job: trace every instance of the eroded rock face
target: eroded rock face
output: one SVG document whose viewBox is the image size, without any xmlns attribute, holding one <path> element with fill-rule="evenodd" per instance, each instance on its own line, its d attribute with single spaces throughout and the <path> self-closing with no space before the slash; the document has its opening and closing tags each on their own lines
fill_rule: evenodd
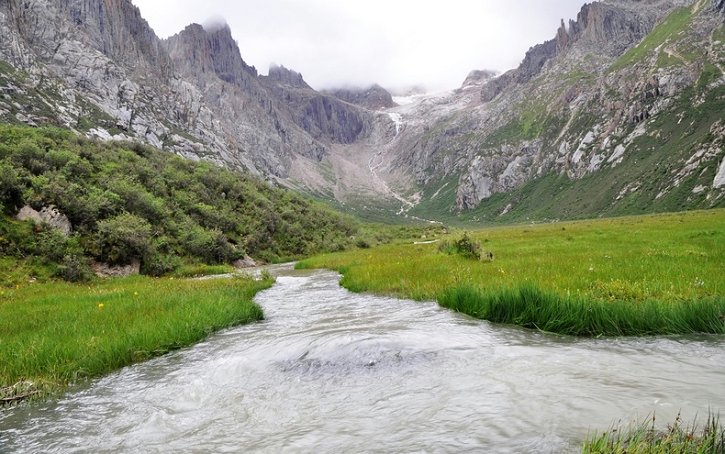
<svg viewBox="0 0 725 454">
<path fill-rule="evenodd" d="M 138 275 L 140 272 L 140 261 L 135 261 L 127 265 L 111 265 L 99 262 L 91 262 L 91 268 L 95 275 L 102 278 L 117 277 L 125 277 L 133 275 Z"/>
<path fill-rule="evenodd" d="M 554 38 L 541 44 L 536 45 L 529 49 L 519 67 L 504 74 L 482 88 L 481 97 L 483 102 L 490 102 L 502 91 L 513 83 L 524 84 L 540 74 L 545 64 L 552 59 L 562 54 L 579 42 L 582 52 L 590 51 L 598 55 L 617 56 L 639 41 L 652 29 L 659 16 L 648 9 L 638 9 L 633 2 L 621 2 L 613 5 L 603 2 L 595 2 L 584 5 L 578 14 L 576 20 L 570 20 L 568 25 L 562 22 Z M 663 8 L 672 8 L 671 2 L 660 2 Z"/>
</svg>

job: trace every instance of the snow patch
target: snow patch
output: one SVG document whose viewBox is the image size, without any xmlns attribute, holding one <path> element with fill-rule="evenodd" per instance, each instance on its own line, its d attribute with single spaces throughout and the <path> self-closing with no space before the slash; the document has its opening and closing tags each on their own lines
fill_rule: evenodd
<svg viewBox="0 0 725 454">
<path fill-rule="evenodd" d="M 388 115 L 395 125 L 395 135 L 397 136 L 399 133 L 401 129 L 403 124 L 402 119 L 402 115 L 399 113 L 392 112 L 388 112 Z"/>
<path fill-rule="evenodd" d="M 615 165 L 620 163 L 624 154 L 626 150 L 625 146 L 621 144 L 620 144 L 615 147 L 615 149 L 613 153 L 607 160 L 608 163 L 614 163 Z"/>
<path fill-rule="evenodd" d="M 724 157 L 720 164 L 718 171 L 713 181 L 713 188 L 718 189 L 724 186 L 725 186 L 725 159 Z"/>
</svg>

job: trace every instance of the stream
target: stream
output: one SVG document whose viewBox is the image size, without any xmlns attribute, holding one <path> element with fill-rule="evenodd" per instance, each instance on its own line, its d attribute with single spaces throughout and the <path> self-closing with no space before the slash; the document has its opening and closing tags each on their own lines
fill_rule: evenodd
<svg viewBox="0 0 725 454">
<path fill-rule="evenodd" d="M 337 452 L 466 452 L 525 453 L 576 452 L 589 431 L 606 429 L 618 421 L 641 420 L 655 412 L 658 422 L 672 422 L 681 409 L 684 422 L 706 419 L 708 408 L 725 410 L 725 340 L 723 336 L 587 339 L 559 336 L 475 320 L 428 303 L 351 293 L 338 286 L 339 274 L 327 271 L 293 271 L 287 267 L 276 267 L 277 284 L 256 296 L 267 320 L 223 331 L 194 346 L 127 368 L 71 390 L 60 399 L 0 410 L 0 452 Z"/>
</svg>

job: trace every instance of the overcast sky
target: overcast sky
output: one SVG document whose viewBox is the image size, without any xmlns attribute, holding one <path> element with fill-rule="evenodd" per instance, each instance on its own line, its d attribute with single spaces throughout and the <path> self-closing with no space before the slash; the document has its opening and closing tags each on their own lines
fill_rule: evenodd
<svg viewBox="0 0 725 454">
<path fill-rule="evenodd" d="M 337 0 L 132 0 L 158 35 L 163 38 L 175 34 L 191 23 L 227 22 L 246 62 L 266 74 L 270 64 L 280 64 L 302 73 L 307 83 L 318 89 L 347 85 L 366 86 L 376 82 L 392 90 L 420 84 L 432 90 L 458 87 L 471 69 L 507 70 L 518 65 L 528 48 L 554 36 L 561 19 L 575 18 L 584 0 Z"/>
</svg>

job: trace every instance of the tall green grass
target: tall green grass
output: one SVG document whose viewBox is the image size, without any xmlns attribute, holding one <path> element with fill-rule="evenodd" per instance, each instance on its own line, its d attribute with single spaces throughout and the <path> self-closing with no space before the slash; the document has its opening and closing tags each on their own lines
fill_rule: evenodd
<svg viewBox="0 0 725 454">
<path fill-rule="evenodd" d="M 106 281 L 88 286 L 59 283 L 27 285 L 16 289 L 0 289 L 0 395 L 17 393 L 12 386 L 20 383 L 32 393 L 38 391 L 47 392 L 88 377 L 96 377 L 113 370 L 194 343 L 222 328 L 263 319 L 262 309 L 251 301 L 255 293 L 273 284 L 271 279 L 260 281 L 242 277 L 229 279 L 198 280 L 157 279 L 142 277 Z"/>
<path fill-rule="evenodd" d="M 655 417 L 653 416 L 642 422 L 628 427 L 614 427 L 607 432 L 600 434 L 595 434 L 582 445 L 582 452 L 586 454 L 723 454 L 725 450 L 725 429 L 716 415 L 709 414 L 704 424 L 699 427 L 696 420 L 690 424 L 684 425 L 679 415 L 673 423 L 668 425 L 667 430 L 658 430 L 655 426 Z"/>
<path fill-rule="evenodd" d="M 470 236 L 496 257 L 492 262 L 477 261 L 439 252 L 436 244 L 401 244 L 320 256 L 303 261 L 299 266 L 332 268 L 343 273 L 342 285 L 352 291 L 387 294 L 419 300 L 438 300 L 442 304 L 477 317 L 504 323 L 513 323 L 547 331 L 588 336 L 664 334 L 701 332 L 720 333 L 725 332 L 725 275 L 722 271 L 725 264 L 725 209 L 704 211 L 547 224 L 499 227 L 470 232 Z"/>
<path fill-rule="evenodd" d="M 725 333 L 725 324 L 721 318 L 725 313 L 725 300 L 712 298 L 696 301 L 676 303 L 651 300 L 634 303 L 619 301 L 610 302 L 579 297 L 562 297 L 552 293 L 543 291 L 531 283 L 526 283 L 514 288 L 485 290 L 466 284 L 460 285 L 444 291 L 438 299 L 440 305 L 475 317 L 498 323 L 513 324 L 544 331 L 576 336 L 602 336 L 657 335 L 684 333 Z"/>
</svg>

